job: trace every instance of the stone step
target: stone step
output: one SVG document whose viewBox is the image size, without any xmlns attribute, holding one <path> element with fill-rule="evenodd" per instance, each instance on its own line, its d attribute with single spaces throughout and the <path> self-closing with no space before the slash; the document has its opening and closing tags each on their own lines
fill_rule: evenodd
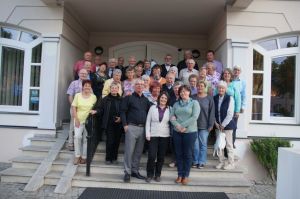
<svg viewBox="0 0 300 199">
<path fill-rule="evenodd" d="M 12 167 L 14 168 L 18 168 L 37 169 L 40 164 L 43 160 L 45 158 L 41 157 L 24 156 L 20 156 L 13 159 L 12 160 Z M 241 175 L 245 170 L 244 168 L 237 167 L 236 169 L 232 171 L 216 170 L 215 167 L 218 163 L 218 161 L 216 160 L 208 160 L 208 161 L 204 169 L 191 168 L 193 169 L 191 171 L 203 173 L 200 175 L 210 175 L 214 176 L 215 170 L 217 173 L 223 171 L 229 173 L 234 173 L 230 176 L 234 177 L 235 176 L 240 177 Z M 118 171 L 123 171 L 123 162 L 118 162 L 118 164 L 116 165 L 107 165 L 106 166 L 105 161 L 96 161 L 94 160 L 91 165 L 91 172 L 100 173 L 104 171 L 107 172 L 115 173 L 114 172 Z M 70 159 L 64 158 L 66 159 L 59 158 L 54 161 L 51 170 L 54 171 L 62 171 L 65 167 L 69 160 Z M 176 171 L 176 168 L 170 168 L 166 165 L 169 163 L 165 163 L 164 166 L 164 170 L 171 171 Z M 85 165 L 79 165 L 79 171 L 84 173 L 86 169 Z M 141 169 L 142 168 L 146 168 L 146 162 L 140 164 Z M 106 169 L 110 170 L 112 171 L 105 171 Z M 223 175 L 228 177 L 228 174 Z"/>
<path fill-rule="evenodd" d="M 56 138 L 48 137 L 33 137 L 28 139 L 31 141 L 31 145 L 38 146 L 46 146 L 50 147 L 55 143 L 57 139 Z"/>
<path fill-rule="evenodd" d="M 45 177 L 45 184 L 50 185 L 57 185 L 57 184 L 59 181 L 62 175 L 63 171 L 50 171 Z"/>
<path fill-rule="evenodd" d="M 44 157 L 40 157 L 24 156 L 20 156 L 15 158 L 14 158 L 10 161 L 12 161 L 12 168 L 24 168 L 33 169 L 37 169 L 41 163 L 44 159 Z M 66 165 L 68 163 L 69 159 L 59 159 L 54 161 L 52 166 L 51 170 L 58 171 L 62 171 Z"/>
<path fill-rule="evenodd" d="M 28 146 L 22 147 L 19 149 L 22 150 L 22 154 L 25 156 L 40 157 L 45 157 L 48 153 L 51 148 L 50 146 L 39 146 L 32 145 Z"/>
<path fill-rule="evenodd" d="M 211 178 L 217 180 L 220 178 L 243 178 L 244 176 L 244 169 L 238 166 L 235 169 L 231 170 L 215 169 L 215 165 L 209 165 L 202 169 L 192 168 L 191 169 L 191 173 L 190 175 L 197 179 L 206 178 Z M 124 174 L 124 172 L 123 165 L 118 166 L 114 165 L 98 165 L 92 164 L 91 167 L 91 175 L 98 174 L 120 174 L 120 175 Z M 162 171 L 162 175 L 165 176 L 170 176 L 172 177 L 177 175 L 177 168 L 175 168 L 163 167 Z M 79 165 L 77 171 L 78 172 L 83 172 L 83 174 L 86 170 L 86 166 L 84 165 Z M 143 175 L 146 175 L 146 165 L 142 166 L 141 166 L 140 170 Z"/>
<path fill-rule="evenodd" d="M 105 153 L 106 151 L 106 147 L 105 142 L 100 142 L 97 147 L 97 148 L 96 152 L 100 152 Z M 122 153 L 120 154 L 124 153 L 124 148 L 125 144 L 121 142 L 119 148 L 119 153 Z M 211 146 L 209 145 L 207 149 L 207 153 L 209 154 L 213 154 L 213 146 Z"/>
<path fill-rule="evenodd" d="M 0 172 L 1 178 L 1 182 L 18 183 L 27 183 L 30 179 L 36 170 L 34 169 L 16 168 L 9 168 Z"/>
<path fill-rule="evenodd" d="M 61 150 L 59 156 L 59 158 L 63 158 L 64 159 L 69 158 L 74 155 L 74 152 L 67 150 Z M 105 159 L 105 155 L 107 155 L 103 152 L 96 152 L 93 159 L 95 161 L 104 161 Z M 168 154 L 165 158 L 165 162 L 168 163 L 172 162 L 173 160 L 173 158 L 169 155 Z M 140 162 L 142 163 L 146 163 L 147 161 L 147 154 L 143 154 Z M 124 154 L 119 154 L 118 156 L 118 160 L 119 162 L 123 162 L 124 160 Z M 217 160 L 217 157 L 213 157 L 213 156 L 209 154 L 207 157 L 208 160 Z M 236 157 L 236 160 L 238 160 L 238 157 Z"/>
<path fill-rule="evenodd" d="M 55 133 L 57 134 L 34 134 L 34 137 L 48 138 L 55 138 L 58 136 L 56 135 L 61 133 Z"/>
<path fill-rule="evenodd" d="M 174 181 L 176 177 L 176 173 L 174 176 L 162 176 L 161 182 L 155 182 L 147 183 L 143 180 L 139 180 L 135 178 L 131 178 L 131 183 L 123 183 L 123 174 L 94 174 L 90 176 L 85 176 L 85 173 L 79 171 L 73 178 L 72 182 L 72 186 L 83 187 L 103 187 L 118 188 L 127 189 L 150 190 L 177 191 L 188 191 L 195 192 L 204 191 L 211 192 L 209 191 L 217 192 L 215 191 L 230 193 L 243 193 L 248 192 L 251 185 L 248 180 L 242 179 L 223 179 L 221 178 L 217 180 L 209 178 L 201 178 L 201 180 L 191 177 L 191 181 L 188 186 L 183 186 L 175 184 Z"/>
</svg>

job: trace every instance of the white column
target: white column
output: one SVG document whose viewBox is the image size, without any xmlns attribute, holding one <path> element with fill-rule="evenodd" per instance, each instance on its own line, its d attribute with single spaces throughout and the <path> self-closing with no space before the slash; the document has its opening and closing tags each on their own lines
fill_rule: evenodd
<svg viewBox="0 0 300 199">
<path fill-rule="evenodd" d="M 55 129 L 56 127 L 55 122 L 56 124 L 56 106 L 57 90 L 58 76 L 57 78 L 58 70 L 58 63 L 59 57 L 58 46 L 60 37 L 56 36 L 43 36 L 42 55 L 41 75 L 40 80 L 40 101 L 39 108 L 40 120 L 38 124 L 38 128 L 45 129 Z"/>
<path fill-rule="evenodd" d="M 249 110 L 250 105 L 251 101 L 250 97 L 250 86 L 252 85 L 251 80 L 252 82 L 252 71 L 251 67 L 252 67 L 250 56 L 249 41 L 233 40 L 231 40 L 231 51 L 232 59 L 231 64 L 232 62 L 232 67 L 236 65 L 242 66 L 241 67 L 241 74 L 240 78 L 246 81 L 246 108 L 244 113 L 240 115 L 238 122 L 237 137 L 238 138 L 246 138 L 247 136 L 247 128 L 249 121 L 250 116 L 251 118 L 251 110 Z M 230 61 L 229 59 L 228 62 Z"/>
<path fill-rule="evenodd" d="M 300 197 L 300 191 L 299 187 L 300 183 L 300 174 L 299 170 L 300 160 L 300 149 L 298 148 L 286 148 L 280 147 L 278 150 L 277 180 L 276 193 L 276 199 L 299 199 Z"/>
</svg>

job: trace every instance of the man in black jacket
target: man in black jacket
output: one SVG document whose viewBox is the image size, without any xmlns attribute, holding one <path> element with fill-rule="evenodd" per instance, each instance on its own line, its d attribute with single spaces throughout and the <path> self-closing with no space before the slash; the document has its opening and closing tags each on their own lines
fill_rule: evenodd
<svg viewBox="0 0 300 199">
<path fill-rule="evenodd" d="M 124 128 L 125 134 L 125 141 L 124 164 L 124 170 L 125 174 L 124 178 L 124 182 L 130 182 L 130 176 L 135 177 L 139 179 L 144 179 L 146 178 L 139 173 L 139 164 L 141 156 L 143 151 L 145 139 L 145 129 L 144 129 L 146 121 L 148 111 L 151 105 L 152 105 L 147 98 L 143 95 L 144 81 L 138 79 L 135 83 L 135 90 L 133 94 L 125 97 L 122 101 L 121 106 L 121 118 L 122 124 Z"/>
<path fill-rule="evenodd" d="M 167 74 L 172 66 L 176 66 L 173 64 L 172 63 L 172 56 L 169 54 L 168 53 L 165 57 L 165 63 L 161 65 L 162 70 L 161 72 L 161 76 L 165 78 Z"/>
</svg>

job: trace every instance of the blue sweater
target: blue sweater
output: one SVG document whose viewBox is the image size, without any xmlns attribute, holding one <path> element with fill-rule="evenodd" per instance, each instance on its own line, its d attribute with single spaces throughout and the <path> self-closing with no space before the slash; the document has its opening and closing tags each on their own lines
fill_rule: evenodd
<svg viewBox="0 0 300 199">
<path fill-rule="evenodd" d="M 185 128 L 187 129 L 185 133 L 195 132 L 198 130 L 197 127 L 197 120 L 199 116 L 200 112 L 200 107 L 198 102 L 197 101 L 190 98 L 187 102 L 180 100 L 175 103 L 172 110 L 171 109 L 170 119 L 173 116 L 177 117 L 175 121 L 171 121 L 172 125 L 176 128 L 176 126 L 180 125 L 180 126 Z"/>
</svg>

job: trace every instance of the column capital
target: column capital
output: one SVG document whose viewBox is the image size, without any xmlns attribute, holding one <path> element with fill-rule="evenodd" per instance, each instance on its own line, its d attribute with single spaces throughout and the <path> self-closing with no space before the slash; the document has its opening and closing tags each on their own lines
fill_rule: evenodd
<svg viewBox="0 0 300 199">
<path fill-rule="evenodd" d="M 43 35 L 42 38 L 43 38 L 43 42 L 57 42 L 57 44 L 60 40 L 60 39 L 59 35 Z"/>
<path fill-rule="evenodd" d="M 250 44 L 250 41 L 248 40 L 231 40 L 231 43 L 232 47 L 248 48 Z"/>
</svg>

